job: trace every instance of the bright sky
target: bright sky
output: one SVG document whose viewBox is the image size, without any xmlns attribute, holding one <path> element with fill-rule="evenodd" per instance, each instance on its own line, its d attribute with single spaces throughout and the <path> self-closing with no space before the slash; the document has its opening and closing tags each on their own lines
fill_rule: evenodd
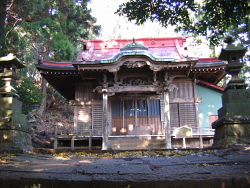
<svg viewBox="0 0 250 188">
<path fill-rule="evenodd" d="M 166 28 L 161 27 L 158 23 L 147 22 L 142 26 L 137 26 L 133 23 L 129 22 L 126 17 L 120 17 L 114 13 L 118 9 L 119 5 L 127 1 L 125 0 L 91 0 L 90 4 L 89 5 L 92 10 L 92 15 L 97 18 L 97 24 L 102 26 L 102 35 L 98 38 L 103 39 L 126 38 L 130 39 L 135 38 L 139 38 L 158 37 L 177 36 L 181 36 L 174 32 L 172 27 Z"/>
<path fill-rule="evenodd" d="M 89 6 L 92 10 L 92 15 L 97 18 L 97 24 L 102 26 L 101 35 L 97 39 L 107 40 L 112 39 L 123 38 L 121 39 L 146 38 L 167 37 L 182 36 L 174 32 L 174 28 L 170 26 L 171 27 L 165 28 L 161 27 L 159 23 L 156 22 L 154 23 L 148 21 L 144 25 L 138 26 L 133 22 L 129 22 L 126 17 L 121 17 L 115 14 L 114 14 L 121 4 L 128 0 L 90 0 Z M 191 47 L 192 44 L 189 46 L 189 57 L 208 57 L 212 54 L 207 44 L 202 44 L 198 46 Z M 192 42 L 192 39 L 186 40 Z"/>
</svg>

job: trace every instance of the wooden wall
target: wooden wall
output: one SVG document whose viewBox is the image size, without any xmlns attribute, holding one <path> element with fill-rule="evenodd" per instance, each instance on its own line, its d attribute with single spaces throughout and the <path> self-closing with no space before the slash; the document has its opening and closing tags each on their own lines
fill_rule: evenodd
<svg viewBox="0 0 250 188">
<path fill-rule="evenodd" d="M 185 99 L 194 98 L 195 95 L 194 90 L 193 81 L 189 79 L 185 79 L 187 80 L 174 80 L 173 83 L 174 84 L 178 87 L 178 90 L 175 89 L 174 91 L 169 93 L 170 98 L 180 98 Z"/>
<path fill-rule="evenodd" d="M 75 132 L 78 134 L 90 134 L 91 129 L 93 135 L 102 135 L 103 113 L 102 98 L 102 94 L 96 93 L 98 92 L 93 93 L 93 90 L 97 85 L 90 82 L 86 82 L 77 85 L 76 94 L 76 100 L 83 102 L 80 105 L 75 107 L 76 112 L 77 116 L 75 119 Z M 194 84 L 192 80 L 174 80 L 174 84 L 179 88 L 170 93 L 170 114 L 171 126 L 172 130 L 179 127 L 184 126 L 188 126 L 193 128 L 197 128 L 197 116 L 196 107 L 194 101 L 196 95 L 194 87 Z M 137 117 L 137 124 L 135 117 L 112 117 L 111 108 L 111 103 L 112 97 L 109 97 L 109 112 L 110 134 L 115 135 L 122 135 L 126 134 L 133 135 L 155 135 L 164 134 L 163 125 L 164 117 L 164 113 L 161 109 L 161 114 L 158 116 L 143 116 Z M 160 94 L 158 99 L 160 101 Z"/>
</svg>

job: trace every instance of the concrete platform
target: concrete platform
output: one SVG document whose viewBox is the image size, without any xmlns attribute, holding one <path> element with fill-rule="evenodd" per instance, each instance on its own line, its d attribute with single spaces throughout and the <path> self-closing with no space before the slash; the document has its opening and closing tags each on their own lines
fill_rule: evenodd
<svg viewBox="0 0 250 188">
<path fill-rule="evenodd" d="M 20 188 L 22 187 L 41 184 L 41 188 L 76 188 L 80 187 L 89 188 L 97 188 L 101 187 L 116 188 L 133 188 L 148 187 L 181 188 L 185 187 L 190 188 L 199 187 L 206 188 L 250 188 L 250 146 L 241 147 L 224 149 L 207 152 L 205 151 L 193 153 L 189 155 L 176 157 L 176 155 L 155 158 L 145 157 L 106 158 L 96 157 L 80 157 L 64 158 L 32 153 L 33 154 L 20 154 L 4 162 L 0 166 L 0 188 Z"/>
</svg>

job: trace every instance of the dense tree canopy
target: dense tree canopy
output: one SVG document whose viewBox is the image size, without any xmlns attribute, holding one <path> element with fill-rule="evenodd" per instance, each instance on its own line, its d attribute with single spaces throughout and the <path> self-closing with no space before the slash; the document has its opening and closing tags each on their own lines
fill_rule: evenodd
<svg viewBox="0 0 250 188">
<path fill-rule="evenodd" d="M 80 42 L 76 40 L 80 38 L 90 39 L 99 34 L 100 26 L 95 24 L 96 20 L 91 14 L 91 10 L 87 7 L 89 0 L 7 0 L 6 12 L 5 25 L 2 35 L 2 40 L 1 44 L 2 48 L 0 52 L 0 57 L 12 53 L 18 57 L 22 61 L 26 64 L 26 69 L 21 71 L 22 83 L 16 86 L 18 90 L 23 97 L 21 99 L 25 104 L 22 106 L 26 106 L 25 113 L 27 113 L 31 110 L 30 106 L 38 104 L 42 96 L 40 90 L 35 88 L 42 84 L 47 85 L 41 78 L 34 65 L 38 61 L 33 58 L 44 59 L 58 61 L 71 61 L 76 59 L 76 53 L 81 46 Z M 0 16 L 4 14 L 1 13 Z"/>
<path fill-rule="evenodd" d="M 230 27 L 242 27 L 244 32 L 249 32 L 249 20 L 250 10 L 249 1 L 245 0 L 130 0 L 130 1 L 121 5 L 117 11 L 118 14 L 127 16 L 129 20 L 135 20 L 137 24 L 143 24 L 147 20 L 155 21 L 156 20 L 161 23 L 164 27 L 168 27 L 170 25 L 176 26 L 176 31 L 184 31 L 190 33 L 194 33 L 205 36 L 209 37 L 211 44 L 217 44 Z"/>
<path fill-rule="evenodd" d="M 20 56 L 25 55 L 30 51 L 38 56 L 39 55 L 50 59 L 59 61 L 70 60 L 74 60 L 76 54 L 76 50 L 79 43 L 77 39 L 82 38 L 87 39 L 94 35 L 98 34 L 100 29 L 99 25 L 95 25 L 96 19 L 91 16 L 91 11 L 87 7 L 88 0 L 52 0 L 9 0 L 7 6 L 7 16 L 4 36 L 5 36 L 4 40 L 2 44 L 3 48 L 1 55 L 5 55 L 9 52 L 12 52 Z"/>
</svg>

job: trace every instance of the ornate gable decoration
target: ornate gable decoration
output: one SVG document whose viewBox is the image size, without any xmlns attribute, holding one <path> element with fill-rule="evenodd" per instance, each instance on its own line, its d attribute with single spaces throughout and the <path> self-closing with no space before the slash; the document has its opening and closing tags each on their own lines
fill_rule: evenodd
<svg viewBox="0 0 250 188">
<path fill-rule="evenodd" d="M 139 44 L 141 43 L 137 42 L 133 39 L 134 40 L 130 43 L 129 43 L 123 47 L 119 49 L 122 51 L 129 50 L 148 50 L 148 47 L 143 45 L 144 44 Z"/>
<path fill-rule="evenodd" d="M 145 63 L 147 62 L 141 61 L 127 61 L 122 64 L 126 66 L 129 68 L 135 68 L 142 67 L 147 64 Z"/>
</svg>

